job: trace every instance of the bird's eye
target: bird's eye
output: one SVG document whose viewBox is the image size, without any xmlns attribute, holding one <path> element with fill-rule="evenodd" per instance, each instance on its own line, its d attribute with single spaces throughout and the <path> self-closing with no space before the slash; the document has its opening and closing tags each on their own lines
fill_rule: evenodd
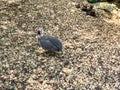
<svg viewBox="0 0 120 90">
<path fill-rule="evenodd" d="M 41 34 L 41 32 L 39 31 L 36 33 Z"/>
<path fill-rule="evenodd" d="M 38 27 L 34 30 L 36 30 L 37 34 L 41 34 L 42 28 Z"/>
</svg>

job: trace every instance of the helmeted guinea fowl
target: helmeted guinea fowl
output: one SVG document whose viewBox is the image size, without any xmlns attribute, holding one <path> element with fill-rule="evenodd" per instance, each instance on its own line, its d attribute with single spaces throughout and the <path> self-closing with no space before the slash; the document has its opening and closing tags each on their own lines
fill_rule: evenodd
<svg viewBox="0 0 120 90">
<path fill-rule="evenodd" d="M 48 51 L 54 52 L 58 51 L 62 51 L 62 44 L 60 40 L 55 37 L 49 35 L 43 34 L 42 33 L 42 28 L 36 28 L 36 30 L 38 34 L 38 42 L 40 46 L 44 49 Z"/>
</svg>

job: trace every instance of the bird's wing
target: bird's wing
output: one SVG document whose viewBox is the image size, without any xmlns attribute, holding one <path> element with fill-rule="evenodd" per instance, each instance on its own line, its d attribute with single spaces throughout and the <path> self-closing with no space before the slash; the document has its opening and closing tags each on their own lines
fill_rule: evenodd
<svg viewBox="0 0 120 90">
<path fill-rule="evenodd" d="M 56 46 L 58 51 L 61 51 L 62 47 L 62 43 L 61 45 L 60 39 L 59 41 L 57 38 L 50 36 L 49 35 L 49 39 L 52 44 Z"/>
<path fill-rule="evenodd" d="M 42 39 L 40 40 L 42 48 L 47 50 L 52 51 L 57 50 L 57 47 L 52 44 L 51 41 L 44 39 Z"/>
</svg>

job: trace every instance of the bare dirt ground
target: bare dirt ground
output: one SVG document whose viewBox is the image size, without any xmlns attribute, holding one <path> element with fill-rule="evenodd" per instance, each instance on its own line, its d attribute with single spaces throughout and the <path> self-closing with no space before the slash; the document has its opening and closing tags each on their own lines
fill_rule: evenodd
<svg viewBox="0 0 120 90">
<path fill-rule="evenodd" d="M 80 8 L 76 8 L 74 4 L 79 3 L 82 5 L 83 0 L 20 0 L 17 2 L 12 2 L 13 0 L 1 0 L 0 3 L 0 90 L 120 90 L 120 26 L 115 24 L 106 22 L 100 18 L 91 17 L 86 15 L 84 11 L 83 13 Z M 52 55 L 49 53 L 45 53 L 38 45 L 35 29 L 38 26 L 43 27 L 45 32 L 46 33 L 54 36 L 59 38 L 62 42 L 63 46 L 63 52 L 56 55 Z"/>
</svg>

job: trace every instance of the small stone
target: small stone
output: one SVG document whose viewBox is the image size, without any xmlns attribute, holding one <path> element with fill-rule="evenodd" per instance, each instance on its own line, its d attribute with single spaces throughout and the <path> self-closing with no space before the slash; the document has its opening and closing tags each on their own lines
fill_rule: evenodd
<svg viewBox="0 0 120 90">
<path fill-rule="evenodd" d="M 75 6 L 76 8 L 80 8 L 80 4 L 76 4 Z"/>
<path fill-rule="evenodd" d="M 95 87 L 95 90 L 101 90 L 103 89 L 99 86 Z"/>
<path fill-rule="evenodd" d="M 84 5 L 81 10 L 83 11 L 87 11 L 88 10 L 86 5 Z"/>
<path fill-rule="evenodd" d="M 75 90 L 74 87 L 70 86 L 72 87 L 69 87 L 65 90 Z"/>
<path fill-rule="evenodd" d="M 70 73 L 71 71 L 71 69 L 67 68 L 63 68 L 62 71 L 66 73 Z"/>
<path fill-rule="evenodd" d="M 91 9 L 93 10 L 86 12 L 87 15 L 94 16 L 95 18 L 96 15 L 95 10 Z"/>
</svg>

